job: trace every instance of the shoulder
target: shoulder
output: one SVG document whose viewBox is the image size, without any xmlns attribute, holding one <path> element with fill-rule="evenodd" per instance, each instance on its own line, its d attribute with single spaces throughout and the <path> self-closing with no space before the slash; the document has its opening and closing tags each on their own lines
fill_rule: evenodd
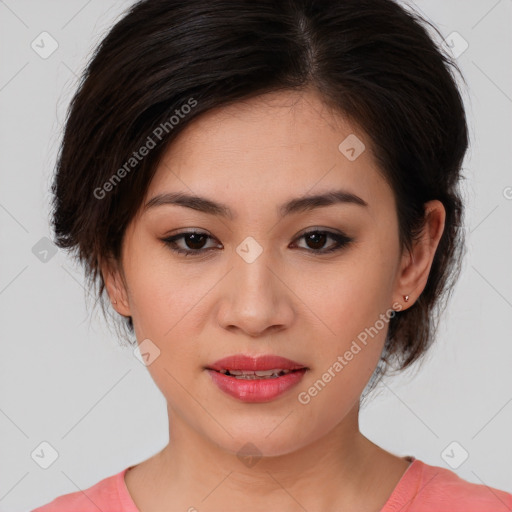
<svg viewBox="0 0 512 512">
<path fill-rule="evenodd" d="M 124 479 L 124 474 L 128 468 L 124 468 L 121 472 L 103 479 L 87 489 L 74 492 L 62 495 L 49 502 L 33 510 L 32 512 L 98 512 L 98 510 L 107 510 L 113 507 L 119 512 L 138 512 L 131 507 L 132 503 L 128 502 L 122 492 Z"/>
<path fill-rule="evenodd" d="M 409 476 L 410 506 L 407 510 L 411 512 L 421 512 L 433 510 L 437 512 L 510 512 L 512 508 L 512 494 L 483 484 L 471 483 L 461 478 L 454 472 L 446 468 L 429 465 L 419 460 L 415 460 L 414 467 L 409 468 L 414 470 Z"/>
</svg>

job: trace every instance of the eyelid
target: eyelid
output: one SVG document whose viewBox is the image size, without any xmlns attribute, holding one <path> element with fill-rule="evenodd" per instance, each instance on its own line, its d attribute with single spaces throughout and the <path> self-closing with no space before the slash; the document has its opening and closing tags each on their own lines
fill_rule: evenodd
<svg viewBox="0 0 512 512">
<path fill-rule="evenodd" d="M 355 240 L 342 232 L 316 226 L 312 226 L 303 230 L 294 236 L 292 243 L 296 246 L 296 241 L 302 238 L 306 235 L 313 234 L 322 234 L 326 235 L 335 241 L 334 247 L 327 249 L 319 249 L 317 250 L 299 247 L 300 250 L 308 252 L 315 256 L 319 256 L 340 251 L 352 243 Z M 187 229 L 177 233 L 172 234 L 160 239 L 172 252 L 186 256 L 192 256 L 201 257 L 217 248 L 213 247 L 203 249 L 186 249 L 171 247 L 180 239 L 184 239 L 186 235 L 194 234 L 206 236 L 210 240 L 219 240 L 207 231 L 191 228 Z"/>
<path fill-rule="evenodd" d="M 312 226 L 298 232 L 298 234 L 293 238 L 295 239 L 311 232 L 319 232 L 326 233 L 334 235 L 346 236 L 347 238 L 349 237 L 342 232 L 342 231 L 331 229 L 333 228 L 327 228 L 320 226 Z"/>
</svg>

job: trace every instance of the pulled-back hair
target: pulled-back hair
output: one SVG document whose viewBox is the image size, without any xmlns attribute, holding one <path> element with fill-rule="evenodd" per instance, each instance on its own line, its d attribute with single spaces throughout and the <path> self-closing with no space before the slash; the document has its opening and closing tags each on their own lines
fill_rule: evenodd
<svg viewBox="0 0 512 512">
<path fill-rule="evenodd" d="M 425 201 L 440 199 L 446 211 L 445 227 L 424 290 L 412 306 L 391 318 L 381 362 L 397 364 L 399 370 L 407 368 L 425 353 L 433 341 L 440 314 L 459 274 L 464 248 L 462 224 L 463 208 L 458 189 L 461 166 L 468 144 L 468 132 L 462 99 L 455 80 L 456 63 L 436 44 L 429 31 L 440 37 L 438 30 L 418 14 L 391 0 L 145 0 L 135 3 L 102 40 L 84 72 L 69 109 L 53 185 L 53 226 L 57 246 L 75 251 L 105 314 L 106 294 L 100 264 L 108 258 L 120 259 L 123 234 L 142 202 L 160 159 L 172 141 L 191 121 L 212 109 L 277 90 L 318 90 L 325 102 L 366 132 L 381 173 L 392 188 L 396 200 L 401 248 L 409 250 L 423 227 Z M 126 317 L 127 334 L 134 334 L 132 318 Z M 147 148 L 144 156 L 138 151 Z"/>
</svg>

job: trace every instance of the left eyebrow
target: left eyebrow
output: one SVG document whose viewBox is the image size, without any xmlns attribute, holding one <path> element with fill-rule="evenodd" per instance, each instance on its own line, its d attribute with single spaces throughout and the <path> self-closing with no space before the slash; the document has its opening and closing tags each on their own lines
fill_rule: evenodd
<svg viewBox="0 0 512 512">
<path fill-rule="evenodd" d="M 330 206 L 336 204 L 352 204 L 364 207 L 368 207 L 368 203 L 358 196 L 350 192 L 343 190 L 334 190 L 326 193 L 314 195 L 309 195 L 290 200 L 279 208 L 280 216 L 283 217 L 287 215 L 308 211 L 318 208 Z"/>
<path fill-rule="evenodd" d="M 289 200 L 278 208 L 280 218 L 290 215 L 337 204 L 352 204 L 364 207 L 368 207 L 368 203 L 358 196 L 345 190 L 333 190 L 325 193 L 313 195 L 307 195 Z M 162 205 L 175 205 L 190 208 L 207 214 L 225 217 L 231 219 L 237 218 L 228 206 L 214 201 L 205 197 L 178 192 L 174 193 L 169 193 L 159 194 L 150 199 L 144 206 L 144 211 Z"/>
</svg>

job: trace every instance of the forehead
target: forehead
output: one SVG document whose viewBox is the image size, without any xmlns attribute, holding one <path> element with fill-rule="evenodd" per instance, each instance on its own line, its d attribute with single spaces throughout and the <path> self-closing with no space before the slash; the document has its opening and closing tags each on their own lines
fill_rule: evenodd
<svg viewBox="0 0 512 512">
<path fill-rule="evenodd" d="M 179 191 L 220 198 L 231 204 L 238 205 L 238 209 L 252 208 L 264 201 L 282 201 L 283 197 L 297 196 L 325 191 L 334 188 L 342 188 L 363 198 L 366 202 L 383 201 L 385 195 L 392 195 L 373 157 L 371 141 L 365 133 L 341 114 L 327 107 L 319 96 L 313 92 L 293 92 L 287 91 L 268 94 L 222 107 L 203 114 L 188 125 L 171 144 L 163 156 L 148 191 L 147 198 L 166 191 Z"/>
</svg>

